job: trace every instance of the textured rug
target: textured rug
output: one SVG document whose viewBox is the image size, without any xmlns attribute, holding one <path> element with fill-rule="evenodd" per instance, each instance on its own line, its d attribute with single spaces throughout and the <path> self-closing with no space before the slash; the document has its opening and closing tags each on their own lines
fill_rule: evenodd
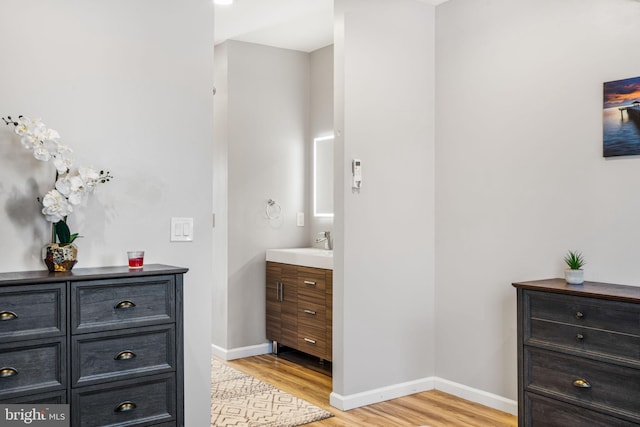
<svg viewBox="0 0 640 427">
<path fill-rule="evenodd" d="M 212 377 L 211 396 L 212 400 L 211 415 L 211 427 L 294 427 L 331 417 L 332 414 L 303 400 L 282 391 L 273 386 L 232 368 L 220 361 L 212 359 Z"/>
</svg>

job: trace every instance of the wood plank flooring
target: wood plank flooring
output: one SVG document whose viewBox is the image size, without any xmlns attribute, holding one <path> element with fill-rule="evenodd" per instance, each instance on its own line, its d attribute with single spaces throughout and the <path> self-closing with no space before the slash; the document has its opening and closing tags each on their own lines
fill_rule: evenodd
<svg viewBox="0 0 640 427">
<path fill-rule="evenodd" d="M 331 377 L 273 355 L 268 354 L 225 362 L 230 366 L 247 373 L 333 413 L 334 417 L 306 425 L 310 427 L 387 427 L 420 426 L 427 425 L 431 427 L 517 427 L 517 417 L 435 390 L 420 393 L 343 412 L 329 405 L 329 398 L 332 388 Z"/>
</svg>

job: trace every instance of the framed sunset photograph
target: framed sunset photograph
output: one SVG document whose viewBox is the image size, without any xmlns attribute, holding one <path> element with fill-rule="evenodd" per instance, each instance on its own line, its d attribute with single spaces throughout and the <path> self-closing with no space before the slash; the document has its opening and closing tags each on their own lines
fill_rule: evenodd
<svg viewBox="0 0 640 427">
<path fill-rule="evenodd" d="M 603 122 L 603 157 L 621 156 L 640 155 L 640 77 L 635 77 L 622 80 L 618 80 L 604 83 Z"/>
</svg>

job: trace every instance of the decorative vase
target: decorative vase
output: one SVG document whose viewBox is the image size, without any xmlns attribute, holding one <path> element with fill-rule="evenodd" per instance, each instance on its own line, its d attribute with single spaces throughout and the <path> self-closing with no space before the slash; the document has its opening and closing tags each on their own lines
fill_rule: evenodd
<svg viewBox="0 0 640 427">
<path fill-rule="evenodd" d="M 43 247 L 42 256 L 45 264 L 50 272 L 59 272 L 70 271 L 77 262 L 77 247 L 73 244 L 68 244 L 63 246 L 57 243 L 49 243 Z"/>
<path fill-rule="evenodd" d="M 580 269 L 566 269 L 565 272 L 565 279 L 567 283 L 567 284 L 576 285 L 580 285 L 584 283 L 584 270 Z"/>
</svg>

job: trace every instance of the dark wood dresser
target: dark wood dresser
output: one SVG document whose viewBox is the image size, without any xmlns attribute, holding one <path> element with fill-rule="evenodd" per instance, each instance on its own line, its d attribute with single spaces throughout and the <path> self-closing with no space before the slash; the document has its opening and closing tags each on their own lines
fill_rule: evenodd
<svg viewBox="0 0 640 427">
<path fill-rule="evenodd" d="M 187 269 L 163 265 L 145 265 L 142 270 L 129 270 L 127 266 L 78 269 L 62 273 L 51 273 L 43 271 L 0 273 L 0 403 L 29 403 L 70 404 L 71 426 L 184 426 L 183 374 L 183 276 Z"/>
<path fill-rule="evenodd" d="M 563 278 L 536 281 L 513 283 L 517 290 L 518 332 L 518 382 L 519 426 L 570 427 L 611 427 L 640 425 L 640 287 L 590 282 L 579 285 L 567 285 Z"/>
</svg>

